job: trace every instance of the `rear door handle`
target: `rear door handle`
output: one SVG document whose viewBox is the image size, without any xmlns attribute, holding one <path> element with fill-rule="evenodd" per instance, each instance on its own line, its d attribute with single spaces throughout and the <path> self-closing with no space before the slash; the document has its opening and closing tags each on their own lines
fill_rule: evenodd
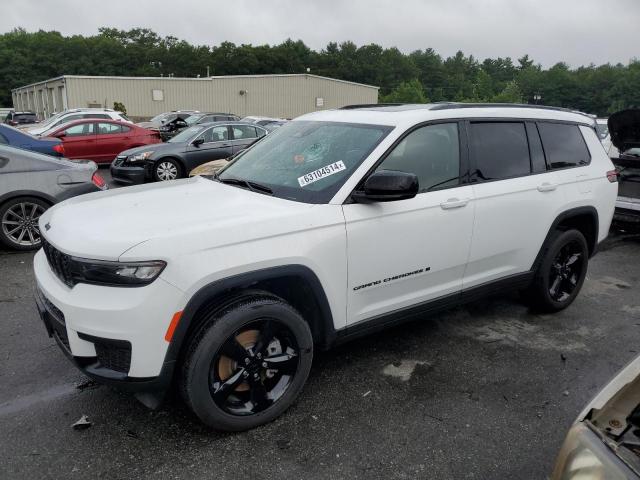
<svg viewBox="0 0 640 480">
<path fill-rule="evenodd" d="M 446 201 L 440 204 L 441 208 L 447 210 L 447 209 L 451 209 L 460 208 L 466 206 L 470 200 L 470 199 L 466 198 L 466 199 L 451 198 Z"/>
<path fill-rule="evenodd" d="M 540 192 L 547 192 L 556 190 L 558 184 L 554 184 L 546 182 L 538 186 L 537 189 Z"/>
</svg>

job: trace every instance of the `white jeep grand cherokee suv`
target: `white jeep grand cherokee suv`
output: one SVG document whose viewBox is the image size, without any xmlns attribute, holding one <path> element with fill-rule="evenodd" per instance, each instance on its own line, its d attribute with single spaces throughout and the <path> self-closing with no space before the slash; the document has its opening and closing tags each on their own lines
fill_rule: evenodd
<svg viewBox="0 0 640 480">
<path fill-rule="evenodd" d="M 364 106 L 307 114 L 278 129 L 233 160 L 218 176 L 132 187 L 73 198 L 49 209 L 40 219 L 44 248 L 34 256 L 38 307 L 48 331 L 72 361 L 91 378 L 132 391 L 148 406 L 156 406 L 174 379 L 188 404 L 204 423 L 223 430 L 245 430 L 280 416 L 299 394 L 310 370 L 313 352 L 405 320 L 509 288 L 521 289 L 535 308 L 547 311 L 562 310 L 574 300 L 584 282 L 588 260 L 608 233 L 617 193 L 616 175 L 588 116 L 560 109 L 499 105 L 434 104 L 430 105 Z"/>
</svg>

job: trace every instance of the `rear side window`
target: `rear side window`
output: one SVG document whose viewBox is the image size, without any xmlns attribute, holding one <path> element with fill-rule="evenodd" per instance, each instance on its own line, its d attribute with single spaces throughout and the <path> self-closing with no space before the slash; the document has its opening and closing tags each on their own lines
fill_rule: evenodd
<svg viewBox="0 0 640 480">
<path fill-rule="evenodd" d="M 578 125 L 573 125 L 545 122 L 538 122 L 538 128 L 543 146 L 547 164 L 549 169 L 559 169 L 580 166 L 589 164 L 590 160 L 590 154 Z"/>
<path fill-rule="evenodd" d="M 113 124 L 107 123 L 98 123 L 97 133 L 101 135 L 108 134 L 114 134 L 121 133 L 122 129 L 120 125 Z"/>
<path fill-rule="evenodd" d="M 527 137 L 524 124 L 519 122 L 509 122 L 499 123 L 484 122 L 470 124 L 470 151 L 475 165 L 474 178 L 487 181 L 504 179 L 527 175 L 531 173 L 531 167 Z"/>
<path fill-rule="evenodd" d="M 245 139 L 250 138 L 256 138 L 257 136 L 255 127 L 248 126 L 244 125 L 232 125 L 235 140 Z"/>
</svg>

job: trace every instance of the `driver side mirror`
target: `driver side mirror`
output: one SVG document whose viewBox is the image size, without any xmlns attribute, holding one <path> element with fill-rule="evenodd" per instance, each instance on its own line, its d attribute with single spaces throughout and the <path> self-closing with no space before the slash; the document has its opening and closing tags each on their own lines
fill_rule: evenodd
<svg viewBox="0 0 640 480">
<path fill-rule="evenodd" d="M 362 190 L 355 191 L 352 195 L 352 199 L 358 203 L 364 203 L 383 202 L 408 199 L 415 197 L 419 190 L 419 181 L 415 174 L 392 170 L 380 170 L 369 176 L 365 181 Z"/>
<path fill-rule="evenodd" d="M 204 143 L 204 139 L 202 138 L 196 138 L 192 143 L 193 146 L 198 147 Z"/>
</svg>

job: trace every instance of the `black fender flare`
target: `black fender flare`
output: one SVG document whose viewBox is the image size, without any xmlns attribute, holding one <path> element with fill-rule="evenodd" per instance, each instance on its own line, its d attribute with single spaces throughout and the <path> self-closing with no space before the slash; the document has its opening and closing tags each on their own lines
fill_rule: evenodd
<svg viewBox="0 0 640 480">
<path fill-rule="evenodd" d="M 294 264 L 267 268 L 243 273 L 215 281 L 200 288 L 191 298 L 183 310 L 179 321 L 170 342 L 160 376 L 165 378 L 163 384 L 168 385 L 185 346 L 185 342 L 197 328 L 197 314 L 214 299 L 220 299 L 223 305 L 225 297 L 233 296 L 243 291 L 254 289 L 257 283 L 287 278 L 300 279 L 310 288 L 319 311 L 318 320 L 310 324 L 315 343 L 319 344 L 322 348 L 327 348 L 334 343 L 336 337 L 332 314 L 326 294 L 319 279 L 309 267 Z"/>
<path fill-rule="evenodd" d="M 531 272 L 536 272 L 541 262 L 548 247 L 551 237 L 560 224 L 574 217 L 587 215 L 591 217 L 594 223 L 595 231 L 594 230 L 595 239 L 587 239 L 591 258 L 597 251 L 597 241 L 599 229 L 599 218 L 597 210 L 592 206 L 585 206 L 569 209 L 559 214 L 552 223 L 550 227 L 543 243 L 537 255 L 531 268 Z"/>
</svg>

